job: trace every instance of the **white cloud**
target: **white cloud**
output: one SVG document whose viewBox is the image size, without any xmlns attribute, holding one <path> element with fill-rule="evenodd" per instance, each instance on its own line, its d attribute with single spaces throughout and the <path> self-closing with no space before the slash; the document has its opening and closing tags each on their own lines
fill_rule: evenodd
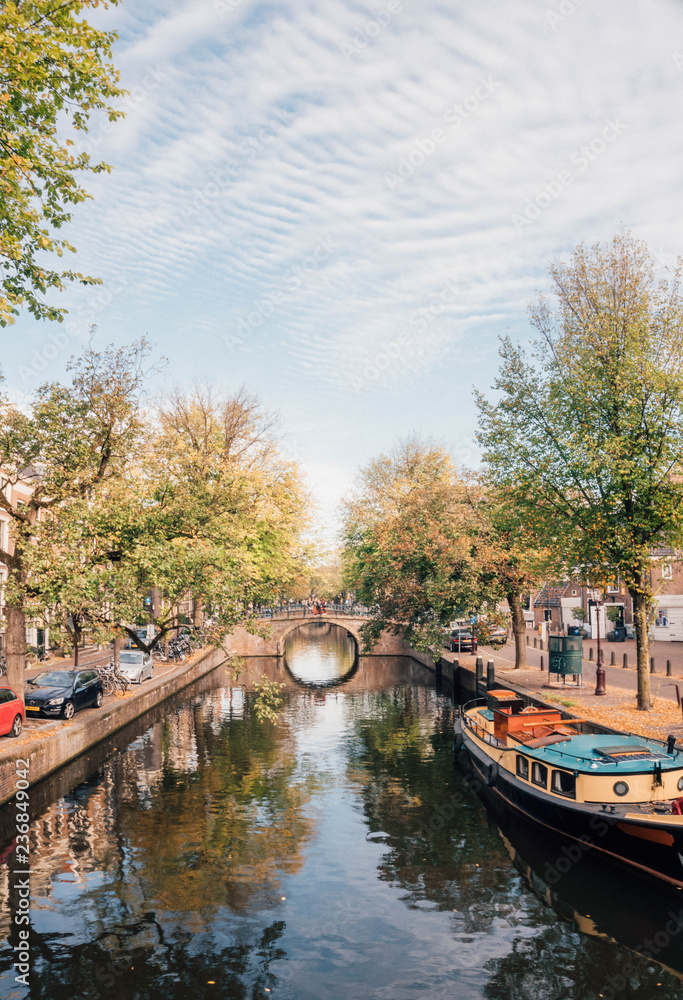
<svg viewBox="0 0 683 1000">
<path fill-rule="evenodd" d="M 305 460 L 343 482 L 348 469 L 410 429 L 434 430 L 450 420 L 454 447 L 471 452 L 471 384 L 490 385 L 496 365 L 496 337 L 507 329 L 526 335 L 525 308 L 553 256 L 566 256 L 577 242 L 609 237 L 623 222 L 670 258 L 681 250 L 679 227 L 682 82 L 683 15 L 670 0 L 587 0 L 554 25 L 546 14 L 557 6 L 526 0 L 492 0 L 485 4 L 401 0 L 400 9 L 376 32 L 372 10 L 351 0 L 234 1 L 227 11 L 208 0 L 177 0 L 164 5 L 133 0 L 99 20 L 121 29 L 117 55 L 130 96 L 127 121 L 92 137 L 96 152 L 116 166 L 89 184 L 96 200 L 79 208 L 69 234 L 79 251 L 78 267 L 117 283 L 111 304 L 95 309 L 102 335 L 124 341 L 147 330 L 181 375 L 209 374 L 236 384 L 246 380 L 281 408 L 285 423 L 344 425 L 345 434 L 322 442 L 320 433 L 304 436 Z M 231 351 L 224 342 L 255 308 L 283 287 L 288 296 Z M 4 366 L 9 377 L 46 333 L 22 320 L 27 346 L 14 342 Z M 411 319 L 433 301 L 450 281 L 460 293 L 421 329 Z M 64 297 L 84 325 L 99 292 L 78 287 Z M 583 167 L 579 150 L 598 139 L 610 119 L 624 128 Z M 305 264 L 320 239 L 332 240 L 336 248 L 313 267 Z M 378 371 L 359 394 L 353 385 L 365 369 Z"/>
</svg>

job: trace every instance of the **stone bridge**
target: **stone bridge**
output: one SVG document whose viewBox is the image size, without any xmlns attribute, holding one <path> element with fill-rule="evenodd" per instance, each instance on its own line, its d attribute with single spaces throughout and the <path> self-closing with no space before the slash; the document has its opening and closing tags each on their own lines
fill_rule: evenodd
<svg viewBox="0 0 683 1000">
<path fill-rule="evenodd" d="M 303 615 L 297 614 L 290 617 L 276 617 L 272 619 L 264 619 L 261 624 L 271 632 L 270 637 L 264 639 L 257 635 L 252 635 L 240 626 L 223 643 L 225 650 L 235 655 L 246 657 L 284 657 L 286 639 L 291 633 L 305 625 L 316 623 L 336 625 L 346 630 L 355 639 L 359 655 L 361 650 L 360 630 L 364 617 L 332 613 L 323 616 Z M 425 662 L 429 659 L 414 651 L 401 637 L 388 633 L 384 633 L 372 651 L 364 656 L 409 656 L 421 662 Z"/>
</svg>

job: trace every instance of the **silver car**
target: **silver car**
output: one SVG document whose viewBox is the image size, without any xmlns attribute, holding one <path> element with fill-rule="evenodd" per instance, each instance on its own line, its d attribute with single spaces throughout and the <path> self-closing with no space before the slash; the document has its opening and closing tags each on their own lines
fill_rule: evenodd
<svg viewBox="0 0 683 1000">
<path fill-rule="evenodd" d="M 136 683 L 140 684 L 144 679 L 152 679 L 153 675 L 153 660 L 150 655 L 140 650 L 125 650 L 120 652 L 120 672 L 132 683 Z"/>
</svg>

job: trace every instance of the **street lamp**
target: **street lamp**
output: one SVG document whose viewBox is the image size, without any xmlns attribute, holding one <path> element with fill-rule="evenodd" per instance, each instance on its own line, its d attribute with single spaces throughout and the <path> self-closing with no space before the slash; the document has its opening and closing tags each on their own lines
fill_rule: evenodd
<svg viewBox="0 0 683 1000">
<path fill-rule="evenodd" d="M 596 684 L 595 695 L 606 695 L 605 678 L 605 672 L 602 663 L 602 652 L 600 642 L 600 611 L 603 605 L 603 599 L 601 591 L 596 588 L 589 591 L 589 607 L 591 603 L 596 608 L 596 629 L 597 649 L 596 672 Z"/>
</svg>

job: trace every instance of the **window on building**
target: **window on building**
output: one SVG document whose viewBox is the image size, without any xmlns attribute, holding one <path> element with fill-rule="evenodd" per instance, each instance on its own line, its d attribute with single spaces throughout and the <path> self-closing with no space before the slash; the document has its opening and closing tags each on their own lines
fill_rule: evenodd
<svg viewBox="0 0 683 1000">
<path fill-rule="evenodd" d="M 535 761 L 532 766 L 532 782 L 547 789 L 547 768 L 543 765 Z"/>
<path fill-rule="evenodd" d="M 529 776 L 529 762 L 527 758 L 518 755 L 516 759 L 516 771 L 518 776 L 527 780 Z"/>
<path fill-rule="evenodd" d="M 572 798 L 576 798 L 576 779 L 574 774 L 569 772 L 553 770 L 552 775 L 551 787 L 553 792 Z"/>
<path fill-rule="evenodd" d="M 669 580 L 673 578 L 673 567 L 671 563 L 663 563 L 661 569 L 661 573 L 662 579 L 669 579 Z"/>
</svg>

